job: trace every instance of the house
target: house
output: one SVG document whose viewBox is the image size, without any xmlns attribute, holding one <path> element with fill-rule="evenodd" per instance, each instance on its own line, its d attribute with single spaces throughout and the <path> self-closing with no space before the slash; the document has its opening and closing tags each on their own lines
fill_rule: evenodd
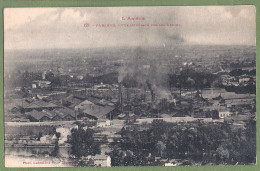
<svg viewBox="0 0 260 171">
<path fill-rule="evenodd" d="M 97 155 L 93 156 L 94 163 L 96 166 L 107 167 L 111 167 L 111 157 L 106 155 Z"/>
<path fill-rule="evenodd" d="M 22 87 L 16 87 L 15 90 L 16 92 L 21 91 L 22 91 Z"/>
<path fill-rule="evenodd" d="M 132 120 L 136 119 L 136 115 L 133 113 L 128 113 L 126 114 L 122 113 L 116 117 L 118 118 L 116 119 L 127 120 Z"/>
<path fill-rule="evenodd" d="M 165 163 L 164 166 L 177 166 L 177 164 L 169 163 Z"/>
<path fill-rule="evenodd" d="M 60 133 L 59 141 L 58 142 L 59 144 L 63 144 L 66 143 L 67 139 L 68 141 L 68 136 L 71 135 L 71 130 L 74 128 L 78 129 L 78 126 L 76 125 L 73 127 L 60 127 L 56 128 L 56 132 Z"/>
<path fill-rule="evenodd" d="M 45 113 L 44 112 L 40 112 L 36 110 L 34 110 L 25 114 L 27 115 L 27 116 L 31 122 L 37 122 L 50 121 L 51 119 L 51 117 Z"/>
<path fill-rule="evenodd" d="M 109 89 L 110 87 L 110 85 L 101 83 L 102 84 L 96 85 L 94 85 L 94 90 L 96 90 Z"/>
<path fill-rule="evenodd" d="M 78 80 L 83 80 L 84 76 L 80 75 L 76 77 Z"/>
<path fill-rule="evenodd" d="M 60 115 L 53 111 L 48 110 L 44 110 L 41 112 L 43 112 L 51 118 L 51 121 L 62 121 L 63 119 Z"/>
<path fill-rule="evenodd" d="M 59 115 L 57 114 L 50 120 L 55 121 L 62 121 L 64 119 Z"/>
<path fill-rule="evenodd" d="M 62 105 L 65 106 L 66 106 L 72 109 L 75 109 L 75 106 L 79 105 L 81 103 L 85 100 L 84 98 L 72 95 L 71 95 L 63 99 L 62 100 Z"/>
<path fill-rule="evenodd" d="M 45 109 L 52 110 L 56 108 L 59 108 L 59 106 L 55 104 L 50 102 L 46 102 L 42 100 L 37 100 L 30 103 L 25 104 L 27 105 L 23 105 L 23 107 L 25 111 L 26 112 L 34 110 L 36 110 L 40 111 Z"/>
<path fill-rule="evenodd" d="M 97 119 L 101 119 L 112 118 L 113 116 L 113 112 L 115 109 L 114 107 L 108 106 L 102 106 L 94 104 L 90 104 L 90 105 L 85 106 L 83 110 L 83 113 L 89 117 L 89 118 L 97 120 Z"/>
<path fill-rule="evenodd" d="M 30 122 L 30 120 L 29 119 L 19 118 L 15 118 L 11 120 L 13 121 L 11 122 Z"/>
<path fill-rule="evenodd" d="M 254 99 L 252 98 L 238 98 L 234 99 L 230 99 L 226 100 L 226 104 L 231 107 L 232 106 L 245 106 L 254 104 Z"/>
<path fill-rule="evenodd" d="M 14 114 L 19 113 L 21 113 L 22 109 L 22 107 L 19 106 L 15 107 L 14 107 L 9 111 Z"/>
<path fill-rule="evenodd" d="M 239 83 L 244 83 L 249 81 L 250 79 L 250 77 L 244 76 L 240 78 L 239 79 Z"/>
<path fill-rule="evenodd" d="M 32 88 L 47 88 L 51 86 L 51 82 L 50 81 L 36 80 L 32 82 Z"/>
<path fill-rule="evenodd" d="M 42 78 L 43 80 L 53 78 L 54 76 L 54 74 L 52 72 L 48 71 L 44 71 L 42 74 Z"/>
<path fill-rule="evenodd" d="M 126 114 L 122 113 L 116 117 L 118 117 L 118 119 L 124 119 L 126 116 Z"/>
<path fill-rule="evenodd" d="M 230 111 L 226 109 L 220 109 L 219 112 L 219 118 L 221 118 L 222 119 L 227 117 L 231 115 Z"/>
<path fill-rule="evenodd" d="M 88 97 L 88 99 L 79 104 L 80 105 L 75 106 L 75 110 L 78 111 L 79 111 L 89 118 L 92 119 L 96 119 L 94 120 L 101 119 L 105 119 L 107 118 L 112 119 L 114 114 L 115 108 L 116 107 L 112 106 L 105 100 L 92 97 Z"/>
<path fill-rule="evenodd" d="M 37 84 L 36 83 L 32 83 L 32 88 L 35 89 L 37 88 Z"/>
<path fill-rule="evenodd" d="M 53 135 L 45 135 L 41 137 L 40 138 L 40 143 L 45 144 L 54 144 L 57 140 L 57 138 L 55 134 Z"/>
<path fill-rule="evenodd" d="M 97 122 L 97 127 L 106 127 L 111 125 L 111 121 L 106 119 L 99 119 Z"/>
<path fill-rule="evenodd" d="M 88 100 L 85 100 L 79 104 L 76 106 L 75 105 L 75 110 L 81 110 L 85 108 L 90 105 L 94 105 L 94 103 Z"/>
<path fill-rule="evenodd" d="M 34 110 L 26 113 L 27 117 L 31 120 L 29 121 L 36 122 L 53 121 L 68 121 L 75 120 L 76 118 L 76 114 L 74 110 L 67 108 L 61 108 L 53 111 L 48 110 L 44 110 L 40 111 Z"/>
<path fill-rule="evenodd" d="M 59 109 L 54 110 L 55 114 L 56 112 L 58 116 L 62 118 L 63 121 L 69 121 L 74 120 L 76 119 L 76 115 L 77 115 L 76 111 L 69 108 L 64 107 Z"/>
</svg>

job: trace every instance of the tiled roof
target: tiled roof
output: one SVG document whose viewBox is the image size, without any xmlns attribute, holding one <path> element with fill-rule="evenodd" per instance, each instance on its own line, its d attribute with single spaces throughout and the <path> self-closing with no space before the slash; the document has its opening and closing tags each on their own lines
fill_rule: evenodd
<svg viewBox="0 0 260 171">
<path fill-rule="evenodd" d="M 59 107 L 55 104 L 50 102 L 46 102 L 42 100 L 37 100 L 39 101 L 35 101 L 31 103 L 29 103 L 25 106 L 23 107 L 27 109 L 44 108 L 52 108 Z"/>
<path fill-rule="evenodd" d="M 57 109 L 54 111 L 44 110 L 40 112 L 35 110 L 32 111 L 27 113 L 26 114 L 36 119 L 36 120 L 40 120 L 41 119 L 45 116 L 51 119 L 58 116 L 59 117 L 63 118 L 69 115 L 73 117 L 75 117 L 75 111 L 68 108 L 60 108 L 62 109 Z"/>
<path fill-rule="evenodd" d="M 70 116 L 75 117 L 75 111 L 69 108 L 64 107 L 59 109 L 57 109 L 53 111 L 59 115 L 59 116 L 63 118 L 68 115 L 72 115 Z"/>
<path fill-rule="evenodd" d="M 97 118 L 103 118 L 109 113 L 115 109 L 114 107 L 108 106 L 102 106 L 93 104 L 91 105 L 86 105 L 83 111 L 85 113 L 89 115 L 91 115 Z"/>
<path fill-rule="evenodd" d="M 57 113 L 53 111 L 45 110 L 41 111 L 44 112 L 48 117 L 53 118 L 56 114 L 57 116 Z"/>
<path fill-rule="evenodd" d="M 36 120 L 40 120 L 41 119 L 45 116 L 47 117 L 49 116 L 45 114 L 47 113 L 37 111 L 35 110 L 32 111 L 26 114 L 28 115 L 36 119 Z"/>
</svg>

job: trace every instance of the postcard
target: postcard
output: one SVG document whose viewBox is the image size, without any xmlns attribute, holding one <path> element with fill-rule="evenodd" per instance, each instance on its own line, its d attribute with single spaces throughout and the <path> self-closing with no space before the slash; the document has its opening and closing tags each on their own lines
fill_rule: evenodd
<svg viewBox="0 0 260 171">
<path fill-rule="evenodd" d="M 169 6 L 137 7 L 86 7 L 30 8 L 4 8 L 4 121 L 5 167 L 92 167 L 139 166 L 228 165 L 252 165 L 256 163 L 256 14 L 254 6 L 244 5 L 240 6 Z"/>
</svg>

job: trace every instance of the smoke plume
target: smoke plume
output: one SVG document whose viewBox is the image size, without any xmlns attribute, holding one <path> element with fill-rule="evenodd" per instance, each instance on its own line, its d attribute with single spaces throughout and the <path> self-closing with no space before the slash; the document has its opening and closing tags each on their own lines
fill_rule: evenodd
<svg viewBox="0 0 260 171">
<path fill-rule="evenodd" d="M 118 71 L 119 74 L 118 78 L 118 82 L 120 83 L 125 79 L 123 78 L 129 77 L 133 78 L 137 81 L 138 85 L 138 87 L 143 89 L 144 90 L 150 90 L 152 96 L 156 96 L 158 98 L 165 98 L 169 99 L 171 95 L 171 94 L 168 88 L 168 71 L 167 67 L 163 66 L 162 60 L 152 54 L 149 54 L 149 51 L 146 49 L 138 47 L 138 48 L 134 49 L 133 57 L 125 62 L 122 67 L 120 67 Z"/>
</svg>

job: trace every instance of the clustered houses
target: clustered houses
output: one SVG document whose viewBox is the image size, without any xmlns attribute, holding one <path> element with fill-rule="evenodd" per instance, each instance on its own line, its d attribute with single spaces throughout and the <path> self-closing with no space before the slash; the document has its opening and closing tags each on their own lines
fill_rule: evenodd
<svg viewBox="0 0 260 171">
<path fill-rule="evenodd" d="M 117 115 L 115 103 L 107 100 L 95 97 L 90 96 L 85 98 L 72 95 L 70 95 L 58 101 L 52 100 L 51 101 L 36 99 L 31 99 L 21 100 L 17 106 L 10 109 L 11 113 L 17 114 L 21 112 L 19 118 L 13 118 L 16 120 L 20 121 L 24 120 L 34 122 L 58 121 L 68 121 L 80 119 L 91 119 L 95 120 L 100 119 L 113 119 L 114 116 Z"/>
<path fill-rule="evenodd" d="M 35 122 L 53 121 L 66 121 L 75 120 L 76 118 L 76 114 L 73 110 L 66 108 L 59 108 L 61 109 L 57 109 L 53 111 L 50 111 L 46 110 L 40 111 L 34 110 L 27 113 L 26 114 L 30 120 L 30 121 Z"/>
<path fill-rule="evenodd" d="M 76 95 L 78 93 L 70 93 L 49 95 L 48 98 L 38 99 L 40 98 L 28 98 L 15 107 L 10 110 L 12 112 L 23 111 L 26 117 L 22 118 L 18 118 L 21 120 L 28 119 L 34 122 L 57 121 L 67 121 L 80 119 L 101 120 L 109 120 L 116 119 L 127 120 L 144 119 L 148 117 L 156 118 L 173 117 L 178 117 L 191 116 L 195 118 L 203 118 L 224 119 L 232 116 L 237 113 L 241 114 L 252 113 L 253 109 L 248 108 L 248 106 L 254 106 L 255 102 L 255 94 L 238 94 L 231 92 L 227 92 L 223 89 L 216 89 L 212 88 L 201 90 L 184 90 L 180 93 L 178 89 L 172 89 L 170 97 L 166 98 L 160 98 L 154 95 L 152 91 L 143 91 L 140 89 L 135 89 L 127 88 L 121 85 L 112 87 L 116 93 L 115 98 L 106 98 L 107 93 L 112 91 L 109 89 L 103 90 L 103 84 L 101 84 L 102 90 L 91 88 L 89 90 L 81 91 Z M 94 92 L 99 92 L 100 96 L 93 96 Z"/>
<path fill-rule="evenodd" d="M 256 76 L 254 75 L 249 75 L 245 74 L 238 76 L 233 76 L 225 74 L 221 76 L 222 82 L 223 85 L 226 86 L 236 86 L 234 87 L 242 86 L 246 86 L 250 84 L 255 84 L 256 78 Z"/>
<path fill-rule="evenodd" d="M 206 124 L 215 124 L 226 122 L 230 124 L 233 129 L 243 128 L 250 117 L 255 116 L 255 96 L 254 92 L 241 92 L 244 94 L 229 92 L 223 87 L 240 88 L 255 83 L 255 76 L 251 71 L 253 68 L 241 75 L 234 75 L 230 74 L 232 70 L 226 60 L 226 57 L 215 56 L 209 57 L 207 53 L 204 54 L 205 58 L 200 57 L 189 58 L 194 55 L 194 51 L 190 52 L 182 55 L 175 54 L 174 58 L 168 59 L 166 65 L 163 61 L 158 72 L 174 73 L 173 82 L 178 82 L 181 72 L 193 68 L 195 72 L 201 73 L 206 72 L 213 73 L 213 75 L 218 76 L 217 85 L 211 85 L 199 87 L 193 86 L 195 78 L 188 77 L 187 81 L 190 85 L 182 87 L 175 83 L 169 87 L 154 87 L 146 83 L 138 85 L 126 79 L 125 82 L 118 82 L 118 68 L 124 64 L 125 60 L 107 60 L 106 63 L 98 60 L 91 61 L 88 57 L 82 61 L 72 66 L 73 62 L 66 58 L 63 64 L 56 64 L 60 65 L 71 63 L 65 67 L 59 67 L 56 72 L 52 66 L 51 70 L 41 74 L 32 72 L 32 76 L 27 76 L 28 84 L 15 84 L 15 87 L 5 100 L 5 109 L 6 123 L 12 129 L 7 129 L 5 140 L 10 146 L 21 145 L 47 145 L 54 146 L 58 139 L 58 145 L 65 147 L 70 146 L 71 132 L 73 128 L 77 129 L 81 127 L 85 130 L 90 128 L 94 130 L 93 136 L 95 143 L 101 143 L 101 155 L 89 156 L 83 159 L 85 161 L 94 160 L 93 165 L 111 166 L 111 159 L 108 155 L 111 147 L 111 143 L 120 142 L 122 128 L 127 129 L 132 129 L 136 128 L 140 131 L 148 130 L 154 120 L 158 119 L 177 124 L 185 123 L 202 122 Z M 148 63 L 140 66 L 146 71 L 154 67 Z M 17 76 L 9 78 L 16 81 Z M 198 79 L 196 83 L 206 81 Z M 18 122 L 33 122 L 31 123 L 16 123 Z M 18 137 L 13 137 L 15 131 Z M 7 107 L 9 103 L 11 107 Z M 15 73 L 15 76 L 20 74 Z"/>
</svg>

